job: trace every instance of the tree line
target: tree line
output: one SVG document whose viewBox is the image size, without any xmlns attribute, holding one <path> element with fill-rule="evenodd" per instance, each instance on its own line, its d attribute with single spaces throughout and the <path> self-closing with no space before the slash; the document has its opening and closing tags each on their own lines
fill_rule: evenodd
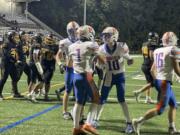
<svg viewBox="0 0 180 135">
<path fill-rule="evenodd" d="M 87 0 L 87 24 L 88 24 L 94 27 L 97 36 L 99 37 L 103 29 L 107 26 L 112 26 L 116 27 L 119 31 L 120 35 L 120 40 L 128 43 L 130 50 L 136 52 L 140 51 L 141 46 L 143 42 L 147 40 L 147 36 L 148 32 L 153 31 L 157 32 L 160 36 L 166 31 L 173 31 L 180 37 L 180 0 Z M 30 12 L 32 13 L 56 31 L 60 33 L 62 36 L 66 37 L 66 26 L 69 21 L 74 20 L 78 22 L 81 26 L 83 23 L 83 12 L 84 0 L 42 0 L 39 2 L 34 2 L 30 4 Z"/>
</svg>

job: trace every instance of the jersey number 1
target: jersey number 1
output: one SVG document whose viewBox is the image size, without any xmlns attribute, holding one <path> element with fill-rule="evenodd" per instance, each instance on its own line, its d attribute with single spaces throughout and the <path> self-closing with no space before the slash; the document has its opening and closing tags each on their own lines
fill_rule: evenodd
<svg viewBox="0 0 180 135">
<path fill-rule="evenodd" d="M 77 53 L 77 60 L 80 62 L 81 61 L 80 56 L 80 49 L 76 49 Z"/>
</svg>

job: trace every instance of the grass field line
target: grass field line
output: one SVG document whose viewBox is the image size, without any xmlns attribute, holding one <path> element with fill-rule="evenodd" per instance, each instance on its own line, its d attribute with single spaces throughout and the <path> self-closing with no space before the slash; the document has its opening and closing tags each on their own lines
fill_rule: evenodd
<svg viewBox="0 0 180 135">
<path fill-rule="evenodd" d="M 0 133 L 4 132 L 19 125 L 23 123 L 39 116 L 55 109 L 61 107 L 59 106 L 61 105 L 57 104 L 44 110 L 33 115 L 27 117 L 23 119 L 16 122 L 10 124 L 1 128 L 0 129 Z M 60 86 L 64 84 L 65 83 L 61 83 L 59 84 L 55 84 L 50 87 L 52 88 L 58 86 Z M 6 99 L 10 99 L 14 97 L 10 96 L 8 97 L 4 98 Z M 24 95 L 28 92 L 24 92 L 23 94 L 22 92 L 22 96 L 24 93 Z"/>
<path fill-rule="evenodd" d="M 4 132 L 21 124 L 32 119 L 37 117 L 48 112 L 58 108 L 61 106 L 58 104 L 55 105 L 44 110 L 33 115 L 27 117 L 23 119 L 16 122 L 10 124 L 1 128 L 0 129 L 0 133 Z"/>
</svg>

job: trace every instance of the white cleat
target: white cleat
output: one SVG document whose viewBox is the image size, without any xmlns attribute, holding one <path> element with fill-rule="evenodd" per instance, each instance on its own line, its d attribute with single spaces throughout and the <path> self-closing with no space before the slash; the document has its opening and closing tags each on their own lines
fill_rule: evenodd
<svg viewBox="0 0 180 135">
<path fill-rule="evenodd" d="M 63 113 L 63 117 L 65 120 L 69 120 L 74 118 L 70 115 L 72 114 L 68 112 L 64 112 L 66 113 Z"/>
<path fill-rule="evenodd" d="M 133 133 L 134 130 L 132 124 L 131 123 L 127 123 L 126 130 L 125 128 L 125 133 L 129 134 Z"/>
<path fill-rule="evenodd" d="M 145 100 L 145 104 L 154 104 L 155 102 L 150 98 L 149 98 Z"/>
<path fill-rule="evenodd" d="M 176 130 L 176 128 L 171 127 L 170 126 L 168 130 L 169 134 L 170 135 L 180 135 L 180 130 Z"/>
<path fill-rule="evenodd" d="M 136 135 L 140 135 L 140 123 L 136 122 L 139 121 L 137 119 L 133 119 L 132 121 L 132 125 L 135 133 Z"/>
<path fill-rule="evenodd" d="M 135 97 L 137 102 L 139 102 L 140 96 L 139 92 L 137 91 L 133 91 Z"/>
</svg>

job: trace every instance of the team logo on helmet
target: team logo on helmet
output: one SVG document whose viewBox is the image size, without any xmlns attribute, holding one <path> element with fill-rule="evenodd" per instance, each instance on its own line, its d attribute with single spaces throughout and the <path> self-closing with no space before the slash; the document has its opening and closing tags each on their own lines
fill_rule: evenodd
<svg viewBox="0 0 180 135">
<path fill-rule="evenodd" d="M 178 38 L 177 37 L 175 33 L 173 32 L 165 32 L 162 37 L 162 42 L 163 46 L 173 46 L 177 45 Z"/>
<path fill-rule="evenodd" d="M 89 40 L 94 41 L 95 31 L 92 27 L 88 25 L 86 25 L 79 27 L 79 29 L 77 31 L 79 39 L 85 39 Z"/>
<path fill-rule="evenodd" d="M 75 41 L 77 40 L 77 36 L 76 32 L 79 27 L 79 24 L 77 23 L 78 22 L 72 21 L 68 23 L 67 26 L 67 33 L 70 40 Z"/>
</svg>

